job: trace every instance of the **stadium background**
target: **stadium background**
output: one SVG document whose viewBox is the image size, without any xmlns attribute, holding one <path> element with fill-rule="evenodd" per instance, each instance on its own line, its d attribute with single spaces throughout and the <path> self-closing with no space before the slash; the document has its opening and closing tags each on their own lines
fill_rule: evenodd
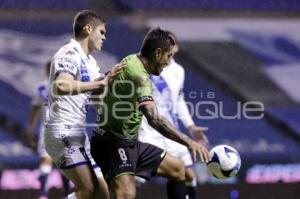
<svg viewBox="0 0 300 199">
<path fill-rule="evenodd" d="M 192 113 L 197 124 L 210 127 L 208 134 L 210 142 L 209 148 L 218 144 L 228 144 L 239 150 L 242 160 L 242 167 L 238 176 L 226 181 L 219 181 L 208 176 L 205 165 L 199 163 L 195 165 L 199 181 L 198 192 L 199 198 L 206 199 L 298 199 L 300 194 L 300 66 L 300 1 L 296 0 L 238 0 L 159 0 L 116 0 L 112 1 L 98 0 L 26 0 L 0 0 L 0 112 L 0 198 L 35 198 L 39 187 L 38 174 L 38 154 L 27 147 L 24 141 L 24 133 L 29 115 L 31 98 L 36 84 L 44 79 L 44 65 L 58 48 L 69 40 L 72 33 L 72 18 L 78 10 L 89 8 L 97 11 L 107 19 L 107 38 L 102 52 L 96 56 L 104 71 L 128 54 L 137 52 L 145 32 L 150 28 L 158 26 L 171 30 L 177 35 L 181 49 L 176 60 L 186 68 L 185 97 L 193 109 Z M 162 179 L 155 179 L 150 183 L 141 187 L 138 193 L 138 198 L 166 198 Z M 50 178 L 51 199 L 59 196 L 62 183 L 55 169 Z M 93 121 L 94 114 L 90 112 L 89 121 Z M 246 107 L 251 108 L 252 112 L 244 112 Z M 257 119 L 262 114 L 263 118 Z"/>
</svg>

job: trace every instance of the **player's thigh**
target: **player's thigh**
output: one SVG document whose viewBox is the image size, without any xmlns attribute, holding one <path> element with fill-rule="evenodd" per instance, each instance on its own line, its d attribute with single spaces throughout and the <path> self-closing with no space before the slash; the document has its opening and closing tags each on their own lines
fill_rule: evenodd
<svg viewBox="0 0 300 199">
<path fill-rule="evenodd" d="M 73 167 L 75 168 L 65 169 L 61 170 L 64 175 L 70 180 L 74 183 L 76 189 L 83 190 L 93 191 L 96 187 L 96 185 L 95 181 L 97 181 L 96 175 L 94 173 L 91 169 L 89 165 L 80 165 L 82 166 Z"/>
<path fill-rule="evenodd" d="M 167 153 L 165 157 L 160 164 L 157 171 L 157 175 L 166 177 L 170 179 L 177 180 L 184 180 L 185 178 L 185 167 L 183 162 L 177 158 L 168 153 Z"/>
<path fill-rule="evenodd" d="M 136 192 L 136 190 L 135 179 L 133 175 L 128 175 L 124 174 L 126 175 L 121 175 L 112 180 L 109 186 L 110 189 L 117 198 L 135 198 Z"/>
<path fill-rule="evenodd" d="M 134 175 L 135 173 L 135 167 L 137 160 L 137 147 L 135 146 L 128 147 L 121 144 L 118 145 L 114 144 L 115 140 L 109 139 L 105 140 L 102 136 L 94 135 L 91 140 L 91 154 L 97 165 L 101 167 L 101 170 L 104 176 L 107 183 L 109 184 L 118 176 L 125 174 L 129 174 Z"/>
</svg>

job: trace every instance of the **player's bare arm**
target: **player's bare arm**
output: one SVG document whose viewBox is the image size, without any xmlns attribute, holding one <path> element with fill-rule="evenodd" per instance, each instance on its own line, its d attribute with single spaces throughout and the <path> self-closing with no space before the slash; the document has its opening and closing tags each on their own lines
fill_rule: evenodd
<svg viewBox="0 0 300 199">
<path fill-rule="evenodd" d="M 195 162 L 197 153 L 200 155 L 201 161 L 207 162 L 210 160 L 209 153 L 205 146 L 199 143 L 197 143 L 191 139 L 187 136 L 180 132 L 174 127 L 172 125 L 167 119 L 159 114 L 157 108 L 154 103 L 149 103 L 140 107 L 140 109 L 143 113 L 147 119 L 148 123 L 155 129 L 163 135 L 168 138 L 175 141 L 180 143 L 188 147 L 191 152 L 193 156 Z"/>
<path fill-rule="evenodd" d="M 108 73 L 107 77 L 101 80 L 97 80 L 92 82 L 83 82 L 75 80 L 73 76 L 70 74 L 65 72 L 61 72 L 56 79 L 54 87 L 55 86 L 57 89 L 57 94 L 60 95 L 75 95 L 92 91 L 102 90 L 103 91 L 105 86 L 109 83 L 113 81 L 113 80 L 121 71 L 125 66 L 125 64 L 123 63 L 119 63 L 114 66 L 112 70 Z"/>
<path fill-rule="evenodd" d="M 34 130 L 39 118 L 41 110 L 41 106 L 32 106 L 30 115 L 28 125 L 26 132 L 26 141 L 28 145 L 32 148 L 36 149 L 37 145 L 34 135 Z"/>
<path fill-rule="evenodd" d="M 201 143 L 206 144 L 208 143 L 208 139 L 206 135 L 205 134 L 205 133 L 208 129 L 208 127 L 203 127 L 194 125 L 190 125 L 188 128 L 189 132 L 193 137 L 196 142 L 200 142 Z"/>
<path fill-rule="evenodd" d="M 61 72 L 56 79 L 55 84 L 56 85 L 54 85 L 57 90 L 57 94 L 60 95 L 75 95 L 99 89 L 101 89 L 106 86 L 107 82 L 105 80 L 89 82 L 83 82 L 75 80 L 73 76 L 67 73 Z"/>
</svg>

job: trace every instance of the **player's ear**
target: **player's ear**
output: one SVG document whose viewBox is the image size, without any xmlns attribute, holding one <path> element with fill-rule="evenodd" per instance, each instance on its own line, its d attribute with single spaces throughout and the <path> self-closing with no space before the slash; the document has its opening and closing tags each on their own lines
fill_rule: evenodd
<svg viewBox="0 0 300 199">
<path fill-rule="evenodd" d="M 88 24 L 84 26 L 83 29 L 83 30 L 86 34 L 90 34 L 92 32 L 93 28 L 90 24 Z"/>
<path fill-rule="evenodd" d="M 154 56 L 156 59 L 160 59 L 160 58 L 162 55 L 162 49 L 161 48 L 157 48 L 154 52 Z"/>
</svg>

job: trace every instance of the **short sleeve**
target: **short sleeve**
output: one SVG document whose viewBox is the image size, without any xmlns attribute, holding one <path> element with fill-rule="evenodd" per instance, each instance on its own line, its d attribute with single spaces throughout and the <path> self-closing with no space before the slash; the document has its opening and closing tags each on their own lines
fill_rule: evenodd
<svg viewBox="0 0 300 199">
<path fill-rule="evenodd" d="M 152 85 L 151 81 L 147 75 L 141 75 L 137 77 L 135 82 L 136 88 L 136 98 L 138 102 L 138 105 L 141 106 L 146 104 L 153 103 L 154 101 L 152 95 L 153 90 L 152 89 Z"/>
<path fill-rule="evenodd" d="M 71 75 L 75 78 L 78 72 L 78 69 L 80 65 L 78 58 L 76 58 L 76 54 L 74 50 L 64 50 L 60 55 L 56 56 L 54 60 L 53 59 L 54 73 L 56 78 L 59 74 L 59 73 L 63 72 L 67 73 Z"/>
<path fill-rule="evenodd" d="M 46 85 L 42 84 L 41 84 L 37 86 L 35 90 L 35 95 L 34 95 L 32 100 L 31 103 L 32 106 L 42 106 L 46 103 L 48 102 L 48 91 L 46 87 Z"/>
</svg>

